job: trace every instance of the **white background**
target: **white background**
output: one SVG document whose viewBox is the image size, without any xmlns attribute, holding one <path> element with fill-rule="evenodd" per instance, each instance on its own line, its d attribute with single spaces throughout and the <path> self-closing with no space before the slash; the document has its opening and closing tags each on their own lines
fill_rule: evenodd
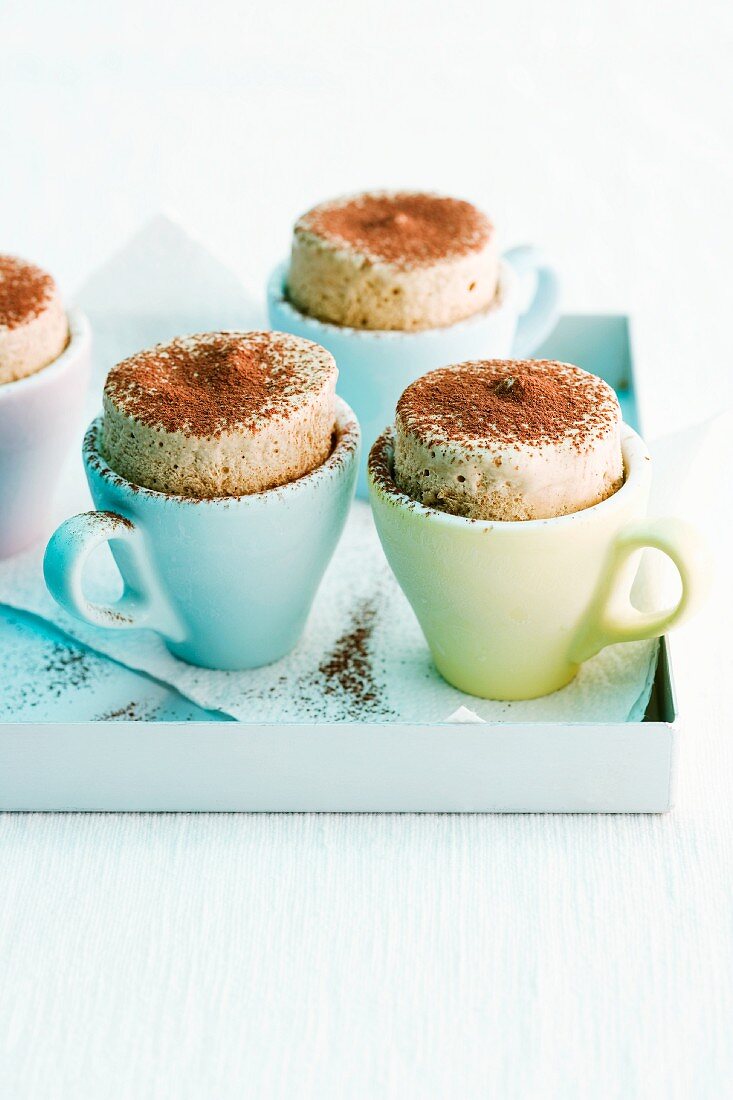
<svg viewBox="0 0 733 1100">
<path fill-rule="evenodd" d="M 725 695 L 731 667 L 722 632 L 731 592 L 721 584 L 706 614 L 681 637 L 675 651 L 687 729 L 677 810 L 668 818 L 466 817 L 5 816 L 0 822 L 0 1095 L 16 1098 L 79 1097 L 721 1097 L 732 1079 L 733 763 Z M 227 3 L 0 2 L 0 245 L 53 269 L 69 296 L 97 264 L 162 206 L 177 216 L 259 291 L 267 269 L 286 252 L 292 218 L 319 198 L 368 186 L 412 185 L 453 192 L 475 200 L 493 216 L 505 245 L 533 240 L 554 257 L 565 278 L 567 309 L 629 310 L 636 316 L 645 419 L 652 435 L 698 420 L 729 404 L 733 153 L 730 67 L 733 31 L 729 3 L 486 3 Z M 725 497 L 712 526 L 725 533 L 729 507 Z"/>
</svg>

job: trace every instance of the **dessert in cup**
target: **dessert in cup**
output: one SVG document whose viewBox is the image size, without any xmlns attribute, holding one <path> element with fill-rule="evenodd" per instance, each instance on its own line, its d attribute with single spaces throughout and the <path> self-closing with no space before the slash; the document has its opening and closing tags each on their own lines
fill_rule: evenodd
<svg viewBox="0 0 733 1100">
<path fill-rule="evenodd" d="M 0 560 L 24 549 L 42 537 L 64 460 L 80 424 L 91 365 L 90 357 L 91 341 L 88 322 L 78 310 L 66 311 L 54 279 L 39 267 L 13 256 L 0 255 Z"/>
<path fill-rule="evenodd" d="M 537 360 L 484 360 L 459 364 L 431 372 L 407 388 L 397 405 L 394 428 L 387 429 L 372 447 L 369 459 L 370 494 L 376 525 L 388 562 L 416 614 L 439 672 L 454 686 L 473 695 L 496 699 L 528 699 L 560 689 L 576 675 L 581 663 L 609 644 L 658 636 L 680 622 L 697 604 L 705 582 L 704 551 L 696 532 L 680 520 L 646 518 L 652 471 L 649 453 L 641 438 L 622 421 L 618 400 L 607 383 L 573 365 Z M 682 594 L 674 607 L 652 612 L 637 611 L 629 599 L 640 549 L 654 547 L 672 559 L 682 580 Z"/>
<path fill-rule="evenodd" d="M 147 627 L 159 633 L 172 654 L 194 664 L 221 669 L 255 668 L 284 656 L 300 637 L 317 588 L 342 531 L 354 490 L 359 452 L 359 425 L 345 402 L 335 396 L 336 364 L 326 349 L 292 335 L 270 332 L 228 332 L 191 335 L 134 355 L 111 370 L 105 384 L 103 416 L 92 423 L 84 440 L 84 463 L 96 511 L 71 518 L 59 527 L 47 547 L 44 569 L 49 590 L 66 610 L 89 623 L 116 629 Z M 96 545 L 108 541 L 125 585 L 119 601 L 106 607 L 87 600 L 81 585 L 85 561 Z"/>
<path fill-rule="evenodd" d="M 304 214 L 295 225 L 290 260 L 275 269 L 268 284 L 269 319 L 272 326 L 315 341 L 332 351 L 339 368 L 339 392 L 359 416 L 367 450 L 392 415 L 398 398 L 407 385 L 431 369 L 464 359 L 530 353 L 550 332 L 558 316 L 558 280 L 552 269 L 533 248 L 520 247 L 500 257 L 493 225 L 483 213 L 468 202 L 429 192 L 367 192 L 323 203 Z M 530 307 L 522 311 L 520 278 L 536 275 L 536 290 Z M 361 467 L 357 492 L 366 496 L 366 455 Z"/>
</svg>

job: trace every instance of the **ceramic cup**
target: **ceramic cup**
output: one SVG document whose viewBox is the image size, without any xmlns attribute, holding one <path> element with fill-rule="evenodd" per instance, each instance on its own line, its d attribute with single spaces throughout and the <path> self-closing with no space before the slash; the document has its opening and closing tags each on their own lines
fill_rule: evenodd
<svg viewBox="0 0 733 1100">
<path fill-rule="evenodd" d="M 268 283 L 268 312 L 271 328 L 304 337 L 327 348 L 335 357 L 339 370 L 337 390 L 354 410 L 361 424 L 364 448 L 357 486 L 357 495 L 367 497 L 366 461 L 370 446 L 393 416 L 397 401 L 408 385 L 426 372 L 445 365 L 478 358 L 528 357 L 553 329 L 559 313 L 559 283 L 556 274 L 534 247 L 522 246 L 506 252 L 500 270 L 500 292 L 498 304 L 455 325 L 413 332 L 361 330 L 322 322 L 299 311 L 287 298 L 287 262 L 276 267 Z M 534 278 L 536 285 L 531 305 L 522 311 L 522 282 Z"/>
<path fill-rule="evenodd" d="M 49 516 L 52 500 L 66 456 L 81 425 L 85 398 L 91 369 L 91 336 L 89 323 L 80 311 L 72 310 L 68 313 L 70 340 L 64 351 L 51 364 L 26 378 L 0 385 L 0 560 L 28 547 L 43 535 Z"/>
<path fill-rule="evenodd" d="M 331 456 L 319 468 L 286 485 L 241 497 L 195 500 L 137 487 L 111 470 L 97 450 L 101 419 L 94 420 L 85 437 L 84 452 L 85 471 L 97 510 L 65 520 L 48 542 L 43 572 L 50 592 L 66 611 L 94 625 L 118 629 L 146 627 L 159 633 L 172 654 L 192 664 L 219 669 L 257 668 L 286 655 L 299 639 L 321 578 L 341 535 L 353 495 L 359 455 L 359 425 L 345 402 L 337 400 L 337 439 Z M 85 560 L 98 545 L 108 541 L 124 583 L 123 595 L 115 604 L 104 606 L 91 602 L 82 591 Z"/>
<path fill-rule="evenodd" d="M 560 689 L 574 677 L 581 663 L 610 644 L 659 636 L 688 616 L 700 598 L 706 576 L 705 555 L 697 533 L 679 519 L 645 519 L 651 479 L 651 463 L 646 446 L 633 430 L 624 425 L 622 442 L 626 481 L 615 494 L 595 506 L 562 517 L 516 522 L 478 521 L 450 515 L 418 504 L 397 490 L 392 479 L 393 435 L 387 431 L 373 447 L 369 463 L 370 494 L 376 526 L 388 561 L 419 621 L 437 669 L 450 684 L 472 695 L 499 700 L 529 699 Z M 637 566 L 637 550 L 654 547 L 672 559 L 682 581 L 682 594 L 675 607 L 651 613 L 640 612 L 632 605 L 629 595 Z"/>
</svg>

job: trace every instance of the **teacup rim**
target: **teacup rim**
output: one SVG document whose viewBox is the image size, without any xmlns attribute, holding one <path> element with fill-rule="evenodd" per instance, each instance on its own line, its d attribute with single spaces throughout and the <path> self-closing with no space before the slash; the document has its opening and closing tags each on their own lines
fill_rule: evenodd
<svg viewBox="0 0 733 1100">
<path fill-rule="evenodd" d="M 507 533 L 570 525 L 590 521 L 602 510 L 606 512 L 615 507 L 623 507 L 631 494 L 635 492 L 650 475 L 651 457 L 643 438 L 629 425 L 621 422 L 621 443 L 624 466 L 624 480 L 619 489 L 598 503 L 564 515 L 530 520 L 484 520 L 455 515 L 418 502 L 396 488 L 386 487 L 373 471 L 373 458 L 394 440 L 394 429 L 390 426 L 382 432 L 371 448 L 367 464 L 367 477 L 370 490 L 395 507 L 408 511 L 417 518 L 444 526 L 466 531 L 500 530 Z"/>
<path fill-rule="evenodd" d="M 94 472 L 109 484 L 132 495 L 137 500 L 155 500 L 199 508 L 204 507 L 226 506 L 233 504 L 253 505 L 266 499 L 274 499 L 275 495 L 286 497 L 334 476 L 339 467 L 347 468 L 358 452 L 361 435 L 360 425 L 352 409 L 343 399 L 336 395 L 336 427 L 340 432 L 335 446 L 326 460 L 313 470 L 292 481 L 254 493 L 203 498 L 166 493 L 135 484 L 112 469 L 99 451 L 97 444 L 97 438 L 103 419 L 101 414 L 94 418 L 85 431 L 82 447 L 82 455 L 85 469 Z"/>
<path fill-rule="evenodd" d="M 501 258 L 499 262 L 499 284 L 501 288 L 501 300 L 494 299 L 488 307 L 453 324 L 409 331 L 396 329 L 363 329 L 321 320 L 298 309 L 288 298 L 286 292 L 286 278 L 290 262 L 287 258 L 274 267 L 267 282 L 268 303 L 276 303 L 278 308 L 297 319 L 298 324 L 318 332 L 347 334 L 361 340 L 394 340 L 439 338 L 449 332 L 460 331 L 481 325 L 491 317 L 500 314 L 517 294 L 518 277 L 508 260 Z M 313 342 L 320 342 L 314 334 Z"/>
<path fill-rule="evenodd" d="M 68 367 L 72 358 L 84 353 L 91 341 L 91 325 L 83 311 L 77 307 L 70 307 L 66 311 L 69 328 L 69 340 L 60 355 L 49 364 L 21 378 L 0 385 L 0 402 L 6 397 L 17 396 L 25 392 L 39 388 L 53 380 Z"/>
</svg>

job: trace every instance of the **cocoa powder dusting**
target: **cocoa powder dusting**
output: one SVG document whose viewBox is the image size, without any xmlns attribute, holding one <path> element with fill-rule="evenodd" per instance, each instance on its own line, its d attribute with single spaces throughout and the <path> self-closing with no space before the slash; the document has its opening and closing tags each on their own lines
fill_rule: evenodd
<svg viewBox="0 0 733 1100">
<path fill-rule="evenodd" d="M 305 393 L 332 361 L 330 355 L 320 347 L 292 336 L 267 332 L 244 333 L 222 332 L 180 338 L 135 355 L 111 368 L 105 386 L 105 398 L 142 422 L 160 427 L 169 432 L 179 431 L 198 437 L 214 437 L 231 428 L 246 426 L 283 413 L 297 395 Z"/>
<path fill-rule="evenodd" d="M 420 436 L 426 444 L 446 440 L 479 445 L 494 443 L 538 446 L 578 436 L 580 442 L 613 426 L 620 417 L 618 402 L 611 388 L 600 379 L 572 365 L 546 360 L 487 360 L 469 362 L 429 372 L 406 389 L 397 405 L 398 414 L 407 428 Z"/>
<path fill-rule="evenodd" d="M 394 462 L 394 432 L 393 428 L 387 428 L 378 438 L 372 446 L 368 458 L 368 465 L 369 475 L 377 488 L 392 498 L 392 502 L 413 513 L 419 507 L 421 513 L 429 513 L 442 514 L 438 510 L 423 504 L 418 505 L 416 501 L 400 490 L 395 483 L 393 466 Z"/>
<path fill-rule="evenodd" d="M 49 695 L 58 698 L 69 688 L 80 688 L 88 682 L 91 674 L 90 656 L 86 651 L 73 648 L 65 643 L 53 642 L 49 648 L 49 652 L 42 670 L 45 676 L 45 689 Z"/>
<path fill-rule="evenodd" d="M 380 691 L 372 664 L 370 646 L 376 622 L 377 611 L 374 599 L 367 598 L 360 601 L 352 612 L 348 626 L 335 643 L 331 651 L 318 666 L 318 674 L 324 694 L 339 696 L 350 718 L 363 718 L 370 714 L 382 713 L 383 707 L 380 701 Z"/>
<path fill-rule="evenodd" d="M 375 193 L 362 194 L 349 199 L 323 204 L 306 213 L 297 223 L 295 231 L 312 233 L 330 242 L 363 252 L 369 259 L 407 266 L 424 265 L 481 249 L 493 234 L 492 224 L 486 216 L 470 203 L 452 198 L 417 192 Z"/>
<path fill-rule="evenodd" d="M 103 510 L 85 513 L 85 514 L 93 516 L 107 525 L 111 531 L 117 528 L 123 528 L 131 531 L 134 527 L 133 523 L 126 517 L 115 512 Z"/>
<path fill-rule="evenodd" d="M 150 721 L 155 719 L 160 708 L 147 702 L 132 701 L 121 707 L 106 711 L 95 716 L 94 721 Z"/>
<path fill-rule="evenodd" d="M 50 301 L 55 291 L 55 283 L 51 276 L 36 266 L 10 255 L 0 255 L 0 328 L 13 329 L 31 320 L 40 314 Z"/>
</svg>

